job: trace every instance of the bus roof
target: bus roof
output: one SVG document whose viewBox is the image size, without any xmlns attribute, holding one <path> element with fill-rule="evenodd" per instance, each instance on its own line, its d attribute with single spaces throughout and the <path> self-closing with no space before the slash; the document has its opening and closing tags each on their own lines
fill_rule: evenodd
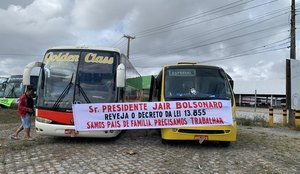
<svg viewBox="0 0 300 174">
<path fill-rule="evenodd" d="M 78 49 L 83 50 L 99 50 L 112 51 L 117 52 L 121 54 L 120 50 L 116 48 L 108 47 L 99 47 L 93 46 L 95 47 L 81 46 L 61 46 L 57 47 L 52 47 L 47 50 L 60 50 L 60 49 L 64 50 L 68 49 L 66 50 L 80 50 Z"/>
<path fill-rule="evenodd" d="M 9 78 L 11 79 L 18 78 L 23 78 L 23 75 L 11 75 Z"/>
<path fill-rule="evenodd" d="M 178 64 L 168 65 L 164 66 L 164 68 L 173 67 L 185 67 L 189 66 L 204 67 L 209 68 L 222 69 L 222 68 L 218 66 L 208 65 L 197 64 L 193 62 L 189 63 L 191 62 L 179 62 Z"/>
<path fill-rule="evenodd" d="M 11 76 L 7 76 L 3 75 L 5 76 L 0 76 L 0 78 L 9 78 Z"/>
</svg>

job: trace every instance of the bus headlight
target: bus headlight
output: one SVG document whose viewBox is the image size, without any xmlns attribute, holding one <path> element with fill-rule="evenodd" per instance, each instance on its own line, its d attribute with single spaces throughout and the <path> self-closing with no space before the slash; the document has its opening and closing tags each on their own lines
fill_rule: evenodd
<svg viewBox="0 0 300 174">
<path fill-rule="evenodd" d="M 48 123 L 48 124 L 52 122 L 53 121 L 45 118 L 37 117 L 36 116 L 36 121 L 44 123 Z"/>
</svg>

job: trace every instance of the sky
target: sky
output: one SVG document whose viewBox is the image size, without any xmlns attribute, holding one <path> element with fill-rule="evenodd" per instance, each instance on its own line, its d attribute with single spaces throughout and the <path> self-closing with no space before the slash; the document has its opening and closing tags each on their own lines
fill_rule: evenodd
<svg viewBox="0 0 300 174">
<path fill-rule="evenodd" d="M 127 40 L 124 35 L 135 36 L 130 42 L 130 53 L 129 58 L 141 75 L 156 75 L 162 67 L 182 61 L 196 62 L 202 64 L 221 66 L 234 80 L 262 80 L 285 79 L 285 60 L 289 58 L 290 24 L 290 10 L 291 0 L 188 0 L 100 0 L 0 0 L 0 76 L 16 74 L 22 74 L 25 65 L 33 61 L 42 61 L 43 56 L 48 48 L 60 46 L 105 46 L 118 48 L 126 54 L 127 50 Z M 297 15 L 300 3 L 296 1 Z M 296 27 L 300 20 L 296 18 Z"/>
</svg>

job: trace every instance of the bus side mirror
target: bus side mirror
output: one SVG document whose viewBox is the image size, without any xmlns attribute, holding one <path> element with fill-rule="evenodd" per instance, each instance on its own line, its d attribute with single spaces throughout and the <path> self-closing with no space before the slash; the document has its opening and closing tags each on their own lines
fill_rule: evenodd
<svg viewBox="0 0 300 174">
<path fill-rule="evenodd" d="M 234 82 L 230 75 L 226 73 L 226 75 L 228 79 L 231 86 L 232 90 L 234 89 Z"/>
<path fill-rule="evenodd" d="M 42 67 L 41 74 L 41 89 L 44 89 L 45 75 L 45 71 L 44 67 Z"/>
<path fill-rule="evenodd" d="M 234 82 L 231 78 L 229 81 L 229 82 L 232 88 L 233 91 L 234 86 Z"/>
<path fill-rule="evenodd" d="M 24 69 L 23 72 L 23 85 L 30 85 L 30 76 L 33 68 L 36 67 L 42 67 L 43 65 L 43 63 L 41 62 L 32 62 L 28 64 L 27 64 Z"/>
<path fill-rule="evenodd" d="M 126 79 L 125 72 L 125 68 L 124 64 L 119 64 L 117 68 L 116 81 L 116 86 L 120 88 L 126 87 L 125 86 L 125 77 Z"/>
</svg>

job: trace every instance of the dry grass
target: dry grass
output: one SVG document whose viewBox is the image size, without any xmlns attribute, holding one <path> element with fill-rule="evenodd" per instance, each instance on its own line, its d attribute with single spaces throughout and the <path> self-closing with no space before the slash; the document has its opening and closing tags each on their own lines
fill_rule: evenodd
<svg viewBox="0 0 300 174">
<path fill-rule="evenodd" d="M 268 122 L 264 120 L 264 118 L 260 116 L 256 116 L 252 119 L 246 118 L 237 118 L 237 123 L 238 125 L 247 126 L 257 126 L 266 127 L 268 126 Z"/>
<path fill-rule="evenodd" d="M 16 123 L 20 122 L 20 118 L 17 113 L 17 110 L 16 109 L 6 108 L 0 108 L 0 124 L 15 123 Z"/>
</svg>

